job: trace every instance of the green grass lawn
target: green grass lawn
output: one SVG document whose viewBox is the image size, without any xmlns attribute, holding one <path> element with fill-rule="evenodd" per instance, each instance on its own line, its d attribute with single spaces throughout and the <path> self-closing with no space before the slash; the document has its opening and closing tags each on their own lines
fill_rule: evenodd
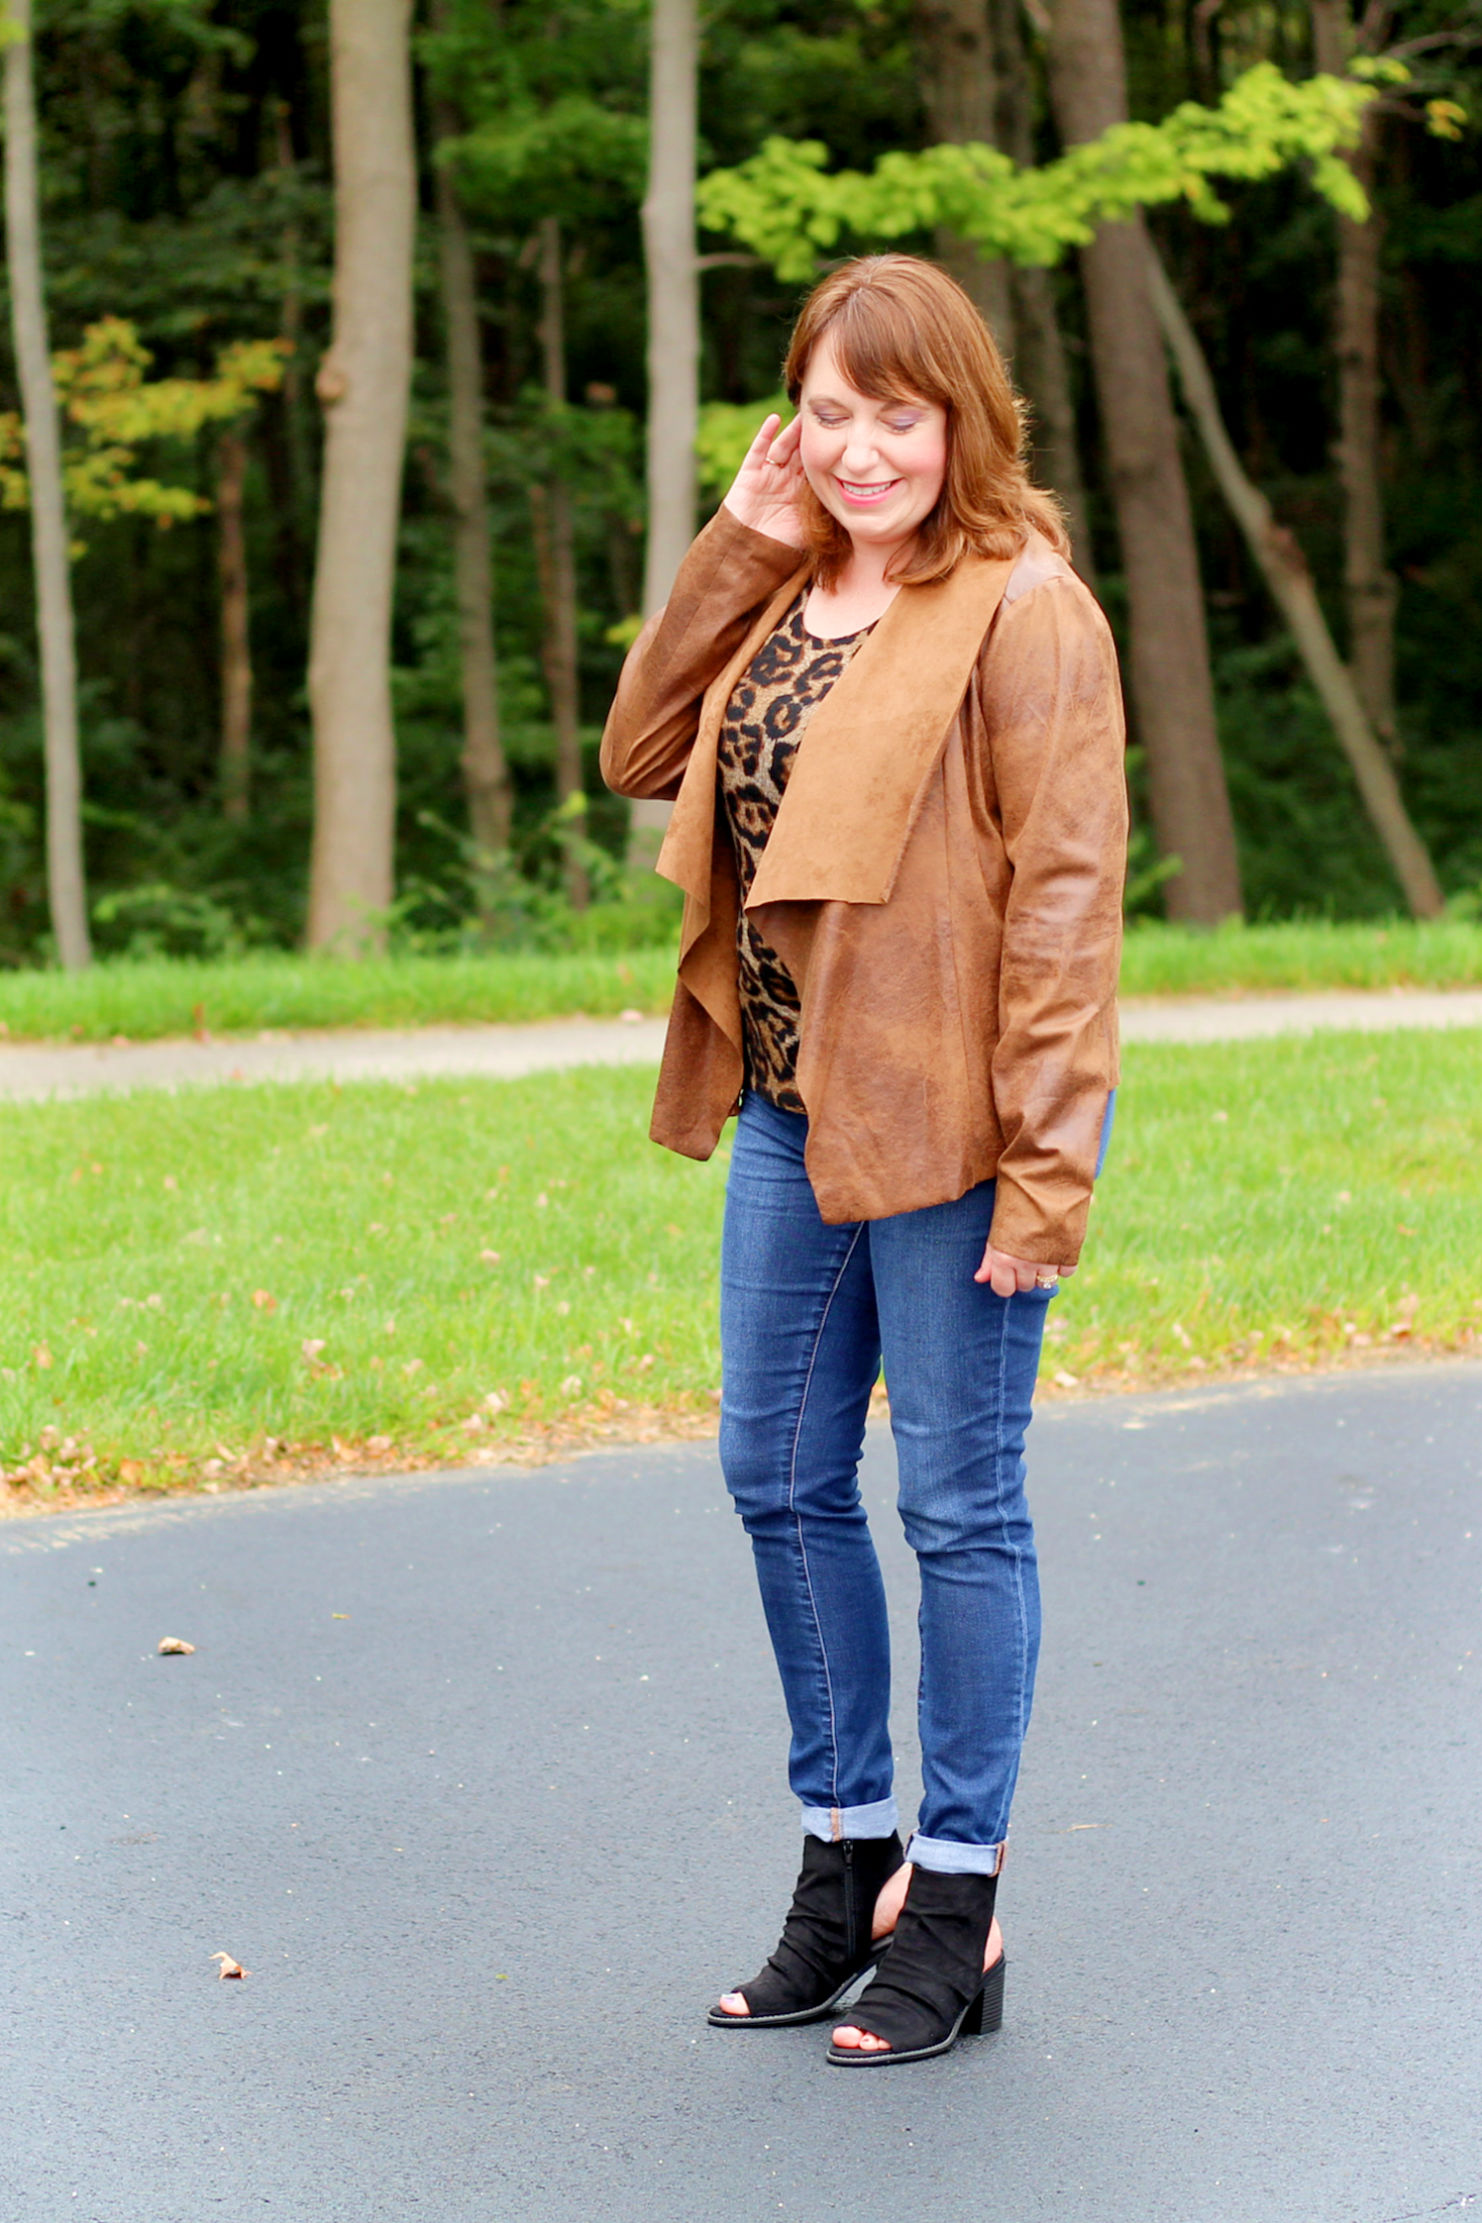
<svg viewBox="0 0 1482 2223">
<path fill-rule="evenodd" d="M 1439 988 L 1482 985 L 1482 923 L 1457 917 L 1433 921 L 1328 922 L 1306 921 L 1227 927 L 1211 932 L 1147 922 L 1133 926 L 1126 938 L 1120 989 L 1124 996 L 1217 994 L 1420 986 Z"/>
<path fill-rule="evenodd" d="M 110 1487 L 194 1487 L 344 1463 L 435 1463 L 713 1423 L 718 1376 L 715 1269 L 725 1156 L 698 1167 L 645 1140 L 651 1075 L 620 1068 L 497 1082 L 284 1086 L 15 1106 L 4 1111 L 0 1271 L 0 1460 L 13 1510 Z M 1084 1266 L 1053 1307 L 1045 1364 L 1049 1387 L 1138 1386 L 1329 1361 L 1356 1349 L 1482 1349 L 1482 1032 L 1134 1048 Z"/>
<path fill-rule="evenodd" d="M 458 957 L 404 957 L 354 964 L 278 953 L 214 962 L 167 959 L 103 963 L 84 973 L 20 972 L 0 976 L 0 1039 L 143 1040 L 206 1030 L 219 1034 L 325 1027 L 410 1027 L 438 1023 L 533 1021 L 581 1012 L 595 1016 L 666 1009 L 674 975 L 671 949 L 652 945 L 620 952 L 564 953 L 504 952 Z M 1482 984 L 1482 924 L 1456 920 L 1362 924 L 1298 923 L 1201 931 L 1141 924 L 1128 935 L 1121 987 L 1128 996 L 1417 985 L 1447 987 Z"/>
<path fill-rule="evenodd" d="M 353 963 L 276 953 L 222 961 L 159 959 L 104 962 L 78 974 L 40 971 L 0 975 L 0 1027 L 11 1039 L 144 1040 L 208 1031 L 214 1034 L 343 1027 L 412 1028 L 431 1024 L 524 1023 L 571 1015 L 615 1016 L 629 1007 L 652 1013 L 667 1010 L 674 974 L 674 952 L 667 945 L 611 953 L 496 952 L 481 956 L 399 957 Z"/>
</svg>

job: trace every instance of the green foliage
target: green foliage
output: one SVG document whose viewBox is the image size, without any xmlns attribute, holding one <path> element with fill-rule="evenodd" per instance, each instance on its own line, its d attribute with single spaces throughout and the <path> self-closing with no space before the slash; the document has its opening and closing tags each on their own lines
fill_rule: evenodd
<svg viewBox="0 0 1482 2223">
<path fill-rule="evenodd" d="M 884 154 L 871 173 L 827 172 L 828 149 L 819 142 L 769 139 L 757 155 L 733 169 L 712 172 L 701 184 L 698 210 L 708 229 L 729 233 L 762 255 L 785 280 L 805 281 L 845 235 L 866 242 L 892 240 L 946 226 L 988 255 L 1027 265 L 1052 265 L 1092 237 L 1098 225 L 1154 205 L 1183 201 L 1203 222 L 1227 222 L 1229 211 L 1212 190 L 1211 178 L 1260 180 L 1298 161 L 1310 162 L 1315 185 L 1336 208 L 1359 219 L 1367 213 L 1363 193 L 1340 153 L 1357 143 L 1362 108 L 1375 96 L 1369 86 L 1320 75 L 1293 85 L 1270 63 L 1246 70 L 1213 109 L 1185 101 L 1157 125 L 1129 121 L 1037 168 L 1022 169 L 993 147 L 948 145 Z"/>
<path fill-rule="evenodd" d="M 87 327 L 80 347 L 60 351 L 53 357 L 53 376 L 64 423 L 77 432 L 63 450 L 63 481 L 69 513 L 105 520 L 126 514 L 150 516 L 162 527 L 201 515 L 211 507 L 209 500 L 194 489 L 137 474 L 137 449 L 157 441 L 191 443 L 206 427 L 240 421 L 261 395 L 281 388 L 287 344 L 279 339 L 233 342 L 220 352 L 213 378 L 146 381 L 145 373 L 153 359 L 129 321 L 111 316 Z M 0 499 L 11 509 L 29 507 L 29 485 L 24 464 L 24 431 L 18 412 L 0 413 Z"/>
<path fill-rule="evenodd" d="M 764 419 L 773 412 L 785 418 L 791 409 L 786 394 L 780 391 L 757 402 L 740 403 L 710 402 L 701 408 L 696 447 L 699 482 L 702 492 L 718 502 L 729 488 Z"/>
<path fill-rule="evenodd" d="M 301 933 L 311 802 L 305 675 L 321 430 L 312 372 L 328 341 L 332 224 L 326 10 L 247 0 L 38 0 L 36 48 L 48 303 L 57 350 L 84 348 L 89 327 L 121 318 L 151 357 L 142 384 L 209 386 L 235 344 L 293 339 L 281 384 L 251 408 L 245 510 L 254 670 L 251 821 L 224 822 L 218 801 L 219 614 L 211 429 L 137 443 L 123 475 L 172 490 L 179 519 L 167 533 L 139 511 L 88 518 L 75 574 L 90 877 L 106 949 L 293 946 Z M 552 746 L 529 489 L 555 472 L 569 486 L 576 533 L 581 694 L 593 834 L 610 859 L 622 850 L 624 809 L 599 792 L 593 750 L 640 595 L 645 382 L 640 201 L 646 129 L 648 13 L 638 0 L 451 0 L 417 42 L 423 228 L 417 258 L 417 351 L 395 621 L 399 772 L 397 935 L 451 948 L 476 931 L 463 853 L 456 619 L 445 464 L 447 398 L 433 217 L 435 164 L 451 162 L 473 235 L 482 319 L 501 711 L 516 784 L 515 872 L 500 931 L 547 941 L 569 935 L 551 887 Z M 1341 634 L 1341 577 L 1330 300 L 1334 226 L 1301 147 L 1311 59 L 1309 11 L 1233 0 L 1215 12 L 1122 0 L 1134 127 L 1059 169 L 1037 42 L 1030 38 L 1037 173 L 982 180 L 974 157 L 927 161 L 912 0 L 733 0 L 703 25 L 700 122 L 703 166 L 736 175 L 772 140 L 829 147 L 827 166 L 784 160 L 806 210 L 838 218 L 825 254 L 865 241 L 842 202 L 897 197 L 902 242 L 931 253 L 936 220 L 1013 224 L 1011 251 L 1057 247 L 1067 209 L 1087 222 L 1109 191 L 1147 196 L 1160 243 L 1204 339 L 1241 453 L 1299 535 Z M 1482 255 L 1474 124 L 1482 73 L 1440 0 L 1401 0 L 1392 31 L 1410 81 L 1376 56 L 1379 101 L 1388 559 L 1399 577 L 1400 778 L 1453 894 L 1482 886 L 1482 387 L 1482 290 L 1468 281 Z M 1265 913 L 1370 913 L 1393 900 L 1342 768 L 1278 645 L 1264 592 L 1191 450 L 1224 738 L 1250 888 Z M 47 954 L 41 752 L 27 519 L 0 510 L 0 965 L 32 965 Z M 702 473 L 711 499 L 774 394 L 797 290 L 768 264 L 737 259 L 704 269 Z M 1123 591 L 1073 275 L 1056 285 L 1083 436 L 1100 591 L 1119 626 Z M 569 401 L 554 411 L 543 396 L 531 230 L 548 213 L 562 225 Z M 1287 169 L 1238 178 L 1223 163 L 1282 132 Z M 1157 910 L 1156 859 L 1137 857 L 1136 908 Z M 877 184 L 885 156 L 917 165 L 898 187 Z M 1230 214 L 1221 226 L 1191 217 L 1216 191 Z"/>
</svg>

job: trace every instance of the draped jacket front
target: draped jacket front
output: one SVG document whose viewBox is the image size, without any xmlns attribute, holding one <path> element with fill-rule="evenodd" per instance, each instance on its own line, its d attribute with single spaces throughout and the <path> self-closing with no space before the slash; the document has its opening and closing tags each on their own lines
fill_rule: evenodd
<svg viewBox="0 0 1482 2223">
<path fill-rule="evenodd" d="M 809 721 L 746 907 L 790 971 L 801 998 L 797 1083 L 809 1115 L 806 1167 L 826 1222 L 872 1219 L 949 1200 L 994 1177 L 993 1243 L 1024 1260 L 1069 1266 L 1082 1246 L 1106 1096 L 1117 1080 L 1116 996 L 1126 838 L 1123 718 L 1114 647 L 1094 597 L 1042 541 L 1018 559 L 964 558 L 945 581 L 902 589 Z M 602 774 L 619 794 L 675 800 L 657 869 L 685 892 L 679 970 L 650 1133 L 656 1142 L 698 1159 L 710 1156 L 741 1091 L 744 1058 L 737 981 L 738 874 L 717 798 L 717 739 L 734 684 L 807 580 L 797 550 L 744 526 L 723 508 L 690 548 L 667 606 L 647 623 L 627 658 L 602 740 Z"/>
</svg>

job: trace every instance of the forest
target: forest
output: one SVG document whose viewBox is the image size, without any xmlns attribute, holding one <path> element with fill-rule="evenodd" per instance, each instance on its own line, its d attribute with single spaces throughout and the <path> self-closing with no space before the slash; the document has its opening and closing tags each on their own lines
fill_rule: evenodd
<svg viewBox="0 0 1482 2223">
<path fill-rule="evenodd" d="M 936 256 L 963 279 L 1005 347 L 1027 402 L 1037 473 L 1066 500 L 1077 555 L 1119 633 L 1129 698 L 1133 916 L 1360 919 L 1482 910 L 1482 185 L 1482 11 L 1475 0 L 1037 0 L 721 0 L 699 17 L 680 0 L 35 0 L 29 24 L 13 0 L 7 23 L 7 333 L 21 328 L 12 188 L 21 150 L 17 54 L 28 63 L 48 353 L 60 415 L 76 675 L 85 948 L 99 957 L 335 945 L 334 853 L 385 853 L 384 877 L 359 883 L 366 937 L 393 950 L 612 946 L 670 932 L 624 806 L 600 790 L 595 745 L 625 646 L 775 394 L 790 322 L 813 274 L 836 257 L 889 245 Z M 45 720 L 22 379 L 9 347 L 0 358 L 0 964 L 30 968 L 63 959 L 48 878 Z M 351 514 L 372 476 L 344 443 L 336 250 L 396 321 L 397 225 L 369 66 L 354 40 L 378 19 L 405 93 L 409 371 L 386 497 L 390 707 L 376 743 L 375 594 L 323 566 L 371 528 Z"/>
</svg>

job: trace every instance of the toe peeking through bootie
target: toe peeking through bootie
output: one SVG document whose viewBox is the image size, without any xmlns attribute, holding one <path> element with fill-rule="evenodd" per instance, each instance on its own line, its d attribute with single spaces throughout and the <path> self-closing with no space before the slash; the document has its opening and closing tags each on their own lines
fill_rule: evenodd
<svg viewBox="0 0 1482 2223">
<path fill-rule="evenodd" d="M 848 2014 L 849 2024 L 884 2041 L 887 2050 L 829 2046 L 828 2062 L 846 2067 L 897 2065 L 950 2052 L 960 2037 L 998 2030 L 1002 2021 L 1005 1961 L 1002 1953 L 985 1973 L 983 1960 L 992 1923 L 997 1884 L 997 1876 L 940 1872 L 914 1867 L 903 1909 L 877 1973 Z"/>
<path fill-rule="evenodd" d="M 899 1837 L 893 1832 L 888 1838 L 829 1841 L 805 1834 L 802 1866 L 779 1944 L 755 1979 L 736 1987 L 748 2004 L 749 2014 L 735 2015 L 713 2006 L 707 2018 L 711 2026 L 727 2028 L 772 2028 L 818 2021 L 835 2011 L 860 1975 L 878 1962 L 890 1939 L 872 1940 L 873 1912 L 880 1890 L 901 1865 L 904 1857 Z"/>
</svg>

